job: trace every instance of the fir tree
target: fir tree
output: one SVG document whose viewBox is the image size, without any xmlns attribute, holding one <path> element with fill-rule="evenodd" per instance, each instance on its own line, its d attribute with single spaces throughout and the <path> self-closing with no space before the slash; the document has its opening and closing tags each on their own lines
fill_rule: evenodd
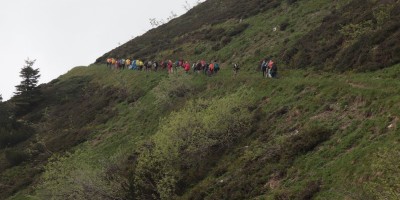
<svg viewBox="0 0 400 200">
<path fill-rule="evenodd" d="M 34 93 L 37 88 L 38 80 L 40 78 L 39 69 L 33 69 L 32 67 L 34 64 L 36 60 L 29 60 L 29 57 L 25 62 L 25 66 L 21 69 L 20 76 L 23 79 L 20 84 L 16 86 L 17 92 L 14 93 L 17 95 L 21 95 L 30 96 Z"/>
<path fill-rule="evenodd" d="M 31 109 L 40 98 L 40 92 L 37 86 L 38 84 L 38 79 L 40 78 L 39 69 L 33 69 L 32 67 L 34 64 L 36 60 L 30 60 L 29 57 L 26 61 L 25 59 L 25 64 L 23 68 L 22 68 L 20 72 L 20 76 L 23 80 L 21 81 L 19 85 L 15 86 L 16 87 L 15 98 L 14 98 L 16 105 L 18 108 L 17 115 L 19 115 L 25 113 Z"/>
</svg>

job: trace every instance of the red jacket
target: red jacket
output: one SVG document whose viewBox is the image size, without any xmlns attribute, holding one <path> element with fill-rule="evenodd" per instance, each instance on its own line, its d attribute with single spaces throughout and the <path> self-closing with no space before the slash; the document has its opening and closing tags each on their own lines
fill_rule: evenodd
<svg viewBox="0 0 400 200">
<path fill-rule="evenodd" d="M 185 63 L 184 65 L 184 69 L 185 71 L 189 71 L 190 69 L 190 64 L 189 63 Z"/>
</svg>

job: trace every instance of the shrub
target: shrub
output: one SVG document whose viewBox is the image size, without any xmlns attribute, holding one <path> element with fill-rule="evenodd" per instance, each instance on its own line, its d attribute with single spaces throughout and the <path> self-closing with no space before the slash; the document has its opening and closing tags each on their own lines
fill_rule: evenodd
<svg viewBox="0 0 400 200">
<path fill-rule="evenodd" d="M 279 25 L 280 29 L 280 31 L 285 31 L 288 26 L 290 25 L 288 21 L 285 21 L 283 22 Z"/>
<path fill-rule="evenodd" d="M 12 115 L 11 109 L 4 103 L 0 103 L 0 149 L 13 146 L 27 139 L 32 135 L 33 131 L 31 128 L 18 122 L 13 118 L 11 117 Z"/>
<path fill-rule="evenodd" d="M 181 98 L 185 97 L 189 95 L 193 92 L 195 88 L 191 87 L 190 83 L 193 81 L 191 76 L 179 76 L 171 75 L 170 77 L 162 80 L 158 86 L 153 89 L 152 92 L 155 96 L 157 105 L 161 105 L 170 106 L 174 105 L 177 98 Z"/>
<path fill-rule="evenodd" d="M 304 130 L 297 134 L 291 136 L 287 138 L 283 145 L 284 149 L 286 149 L 287 153 L 286 151 L 287 156 L 291 157 L 294 155 L 303 154 L 308 152 L 312 150 L 317 146 L 323 142 L 329 139 L 329 138 L 333 133 L 333 131 L 322 126 L 317 124 L 312 124 L 307 126 Z"/>
<path fill-rule="evenodd" d="M 205 39 L 212 41 L 219 41 L 221 37 L 222 38 L 225 34 L 225 29 L 221 28 L 215 28 L 217 29 L 212 29 L 208 31 L 207 32 L 205 36 Z"/>
<path fill-rule="evenodd" d="M 213 45 L 211 49 L 214 51 L 219 51 L 222 47 L 221 43 L 217 43 Z"/>
<path fill-rule="evenodd" d="M 202 54 L 206 49 L 206 47 L 201 45 L 197 45 L 199 46 L 196 46 L 194 50 L 194 54 L 197 55 Z"/>
<path fill-rule="evenodd" d="M 299 199 L 307 200 L 312 199 L 315 195 L 316 194 L 321 190 L 321 182 L 319 181 L 311 181 L 307 183 L 306 187 L 299 195 Z"/>
<path fill-rule="evenodd" d="M 28 139 L 32 134 L 31 132 L 26 129 L 22 128 L 16 130 L 10 129 L 12 130 L 8 129 L 8 130 L 2 127 L 0 127 L 0 149 L 13 146 Z"/>
<path fill-rule="evenodd" d="M 238 25 L 232 28 L 233 29 L 229 31 L 228 35 L 231 37 L 233 37 L 240 34 L 247 29 L 250 25 L 247 23 L 242 23 Z"/>
<path fill-rule="evenodd" d="M 219 155 L 217 152 L 223 151 L 236 142 L 240 137 L 244 136 L 250 132 L 252 122 L 253 112 L 248 109 L 253 103 L 252 92 L 246 88 L 242 88 L 234 94 L 221 98 L 191 101 L 186 107 L 162 120 L 160 129 L 152 139 L 149 145 L 144 145 L 138 160 L 136 171 L 137 177 L 135 181 L 138 187 L 138 192 L 142 197 L 149 196 L 159 197 L 162 199 L 172 199 L 177 195 L 181 194 L 186 187 L 194 182 L 199 180 L 207 173 L 209 168 Z M 149 185 L 149 181 L 155 183 Z"/>
<path fill-rule="evenodd" d="M 229 37 L 224 36 L 221 40 L 221 45 L 224 46 L 225 46 L 230 43 L 232 39 Z"/>
<path fill-rule="evenodd" d="M 16 166 L 29 159 L 30 158 L 30 154 L 25 151 L 19 150 L 6 150 L 5 152 L 5 156 L 10 165 L 15 166 Z"/>
<path fill-rule="evenodd" d="M 373 29 L 373 24 L 371 20 L 369 20 L 361 23 L 355 24 L 350 24 L 343 26 L 342 27 L 339 31 L 339 32 L 349 40 L 354 40 L 361 36 L 361 35 L 365 34 L 369 32 Z"/>
<path fill-rule="evenodd" d="M 381 27 L 390 20 L 391 16 L 391 11 L 393 10 L 394 6 L 395 5 L 389 4 L 382 4 L 375 10 L 374 10 L 373 14 L 376 21 L 378 27 Z"/>
</svg>

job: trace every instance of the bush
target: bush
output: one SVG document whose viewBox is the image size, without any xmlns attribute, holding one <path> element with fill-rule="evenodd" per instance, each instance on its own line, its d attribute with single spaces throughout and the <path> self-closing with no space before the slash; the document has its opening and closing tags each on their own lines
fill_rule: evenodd
<svg viewBox="0 0 400 200">
<path fill-rule="evenodd" d="M 280 31 L 285 31 L 288 26 L 290 25 L 288 21 L 285 21 L 283 22 L 279 25 L 280 29 Z"/>
<path fill-rule="evenodd" d="M 17 144 L 26 140 L 32 135 L 30 131 L 27 130 L 22 128 L 17 130 L 8 130 L 2 127 L 0 127 L 0 149 L 13 146 Z"/>
<path fill-rule="evenodd" d="M 287 156 L 292 157 L 295 155 L 307 153 L 307 152 L 311 151 L 320 144 L 325 141 L 329 139 L 329 138 L 333 133 L 333 131 L 324 127 L 320 125 L 314 124 L 313 124 L 306 127 L 304 128 L 306 129 L 297 134 L 291 136 L 287 138 L 283 145 L 284 149 L 286 149 L 287 153 L 286 151 Z"/>
<path fill-rule="evenodd" d="M 30 154 L 24 151 L 18 150 L 6 150 L 5 152 L 5 156 L 10 165 L 15 166 L 16 166 L 29 159 L 30 158 Z"/>
<path fill-rule="evenodd" d="M 229 31 L 228 35 L 230 36 L 228 37 L 233 37 L 240 34 L 247 29 L 250 25 L 247 23 L 242 23 L 234 27 L 233 28 L 233 29 Z"/>
<path fill-rule="evenodd" d="M 197 45 L 199 46 L 195 47 L 194 52 L 195 55 L 198 55 L 203 53 L 206 49 L 206 47 L 201 45 Z"/>
<path fill-rule="evenodd" d="M 219 51 L 222 47 L 221 43 L 217 43 L 213 45 L 211 49 L 214 51 Z"/>
<path fill-rule="evenodd" d="M 382 4 L 375 10 L 374 10 L 373 14 L 376 21 L 377 25 L 379 28 L 381 27 L 390 20 L 391 16 L 391 11 L 393 10 L 394 6 L 395 5 L 389 4 Z"/>
<path fill-rule="evenodd" d="M 157 105 L 163 106 L 172 106 L 174 105 L 177 98 L 181 98 L 185 97 L 189 95 L 195 90 L 189 83 L 192 83 L 193 81 L 191 76 L 179 76 L 171 75 L 170 77 L 162 80 L 152 91 L 156 98 Z"/>
<path fill-rule="evenodd" d="M 198 181 L 207 174 L 213 162 L 215 162 L 220 154 L 216 153 L 226 149 L 233 144 L 241 137 L 247 135 L 250 131 L 252 126 L 253 112 L 248 109 L 254 102 L 252 92 L 246 88 L 242 88 L 237 92 L 226 97 L 207 100 L 198 100 L 189 102 L 186 107 L 162 120 L 160 129 L 148 144 L 143 145 L 137 164 L 136 173 L 137 191 L 141 197 L 150 196 L 159 197 L 162 199 L 172 199 L 177 195 L 182 194 L 186 188 L 186 186 Z M 149 185 L 149 180 L 155 183 Z"/>
<path fill-rule="evenodd" d="M 352 23 L 342 27 L 339 31 L 343 36 L 349 40 L 354 40 L 360 37 L 360 36 L 369 32 L 372 31 L 373 27 L 373 24 L 371 20 L 356 24 L 352 24 Z"/>
<path fill-rule="evenodd" d="M 212 29 L 208 31 L 207 32 L 205 36 L 205 39 L 212 41 L 219 41 L 225 34 L 225 29 L 221 28 L 215 28 L 217 29 Z"/>
</svg>

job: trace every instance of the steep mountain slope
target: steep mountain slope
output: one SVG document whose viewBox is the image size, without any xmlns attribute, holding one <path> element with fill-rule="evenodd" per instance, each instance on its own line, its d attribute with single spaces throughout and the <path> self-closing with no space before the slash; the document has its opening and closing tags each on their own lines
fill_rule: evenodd
<svg viewBox="0 0 400 200">
<path fill-rule="evenodd" d="M 97 63 L 103 62 L 109 57 L 128 57 L 138 59 L 177 59 L 182 58 L 194 61 L 203 58 L 208 60 L 217 59 L 223 62 L 239 61 L 246 64 L 251 63 L 255 65 L 261 58 L 269 56 L 293 68 L 313 67 L 319 69 L 344 71 L 354 69 L 358 71 L 374 70 L 390 66 L 400 61 L 400 7 L 399 2 L 394 0 L 378 1 L 373 0 L 329 1 L 323 0 L 311 1 L 307 0 L 293 1 L 251 1 L 237 0 L 231 1 L 209 0 L 194 8 L 185 15 L 128 42 L 97 59 Z"/>
<path fill-rule="evenodd" d="M 398 1 L 319 0 L 277 1 L 208 0 L 183 16 L 145 34 L 106 54 L 89 67 L 77 67 L 55 80 L 40 87 L 42 94 L 37 107 L 15 122 L 33 136 L 21 140 L 0 150 L 0 199 L 320 199 L 391 199 L 399 195 L 399 152 L 399 74 Z M 188 75 L 181 73 L 169 75 L 164 71 L 150 72 L 111 70 L 101 63 L 109 56 L 151 59 L 219 59 L 222 63 L 222 72 L 210 78 L 197 73 Z M 278 60 L 280 79 L 264 79 L 254 70 L 265 55 Z M 345 71 L 351 69 L 362 71 L 377 70 L 373 72 L 355 74 L 351 72 L 341 73 L 315 71 L 307 68 Z M 242 68 L 237 77 L 229 70 L 232 62 L 242 63 Z"/>
<path fill-rule="evenodd" d="M 94 93 L 87 90 L 80 94 L 100 98 L 96 95 L 114 91 L 108 96 L 114 100 L 101 108 L 97 107 L 96 117 L 62 138 L 63 142 L 73 141 L 70 137 L 78 137 L 78 132 L 83 131 L 84 140 L 66 153 L 56 154 L 57 148 L 51 147 L 52 159 L 43 168 L 36 162 L 34 166 L 44 173 L 34 180 L 34 188 L 29 187 L 10 199 L 116 199 L 120 198 L 137 199 L 305 199 L 313 197 L 323 199 L 351 199 L 387 197 L 397 194 L 398 174 L 396 154 L 400 152 L 398 148 L 399 94 L 399 65 L 373 73 L 349 75 L 337 75 L 329 73 L 316 74 L 310 71 L 293 70 L 282 72 L 282 78 L 277 80 L 263 80 L 259 74 L 243 73 L 234 79 L 229 69 L 211 78 L 200 75 L 178 75 L 167 76 L 163 73 L 148 73 L 133 71 L 111 71 L 104 66 L 95 65 L 87 68 L 81 67 L 73 70 L 48 87 L 55 88 L 73 80 L 92 78 L 88 80 L 88 85 L 98 85 Z M 75 129 L 71 127 L 53 128 L 51 133 L 37 135 L 48 147 L 55 142 L 47 139 Z M 29 161 L 22 165 L 2 171 L 2 183 L 5 177 L 22 176 L 15 173 L 29 167 Z M 40 113 L 47 112 L 49 116 L 41 119 L 37 126 L 51 123 L 59 107 L 44 108 Z M 74 114 L 73 117 L 94 116 Z M 66 123 L 74 123 L 72 118 Z M 83 119 L 77 118 L 77 124 Z M 66 118 L 69 112 L 61 117 Z"/>
</svg>

